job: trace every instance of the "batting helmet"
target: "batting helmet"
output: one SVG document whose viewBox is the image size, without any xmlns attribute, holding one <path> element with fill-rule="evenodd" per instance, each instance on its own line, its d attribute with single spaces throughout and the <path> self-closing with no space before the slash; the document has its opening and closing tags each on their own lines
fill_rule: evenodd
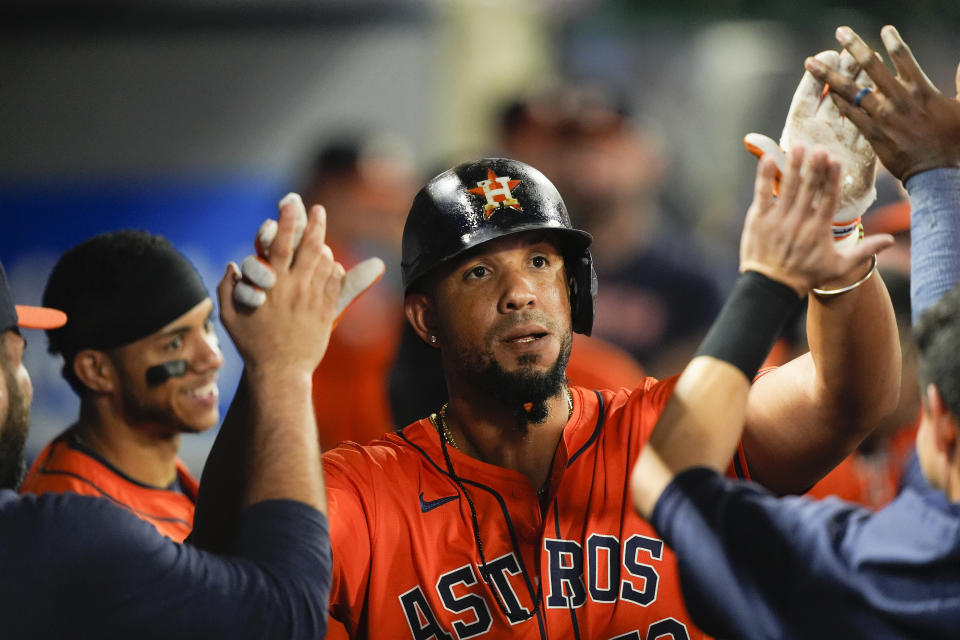
<svg viewBox="0 0 960 640">
<path fill-rule="evenodd" d="M 597 278 L 588 247 L 593 239 L 590 234 L 573 228 L 565 206 L 556 188 L 541 172 L 519 161 L 499 158 L 489 158 L 460 165 L 437 176 L 428 182 L 415 197 L 403 231 L 401 264 L 403 285 L 406 291 L 424 275 L 469 249 L 496 238 L 531 230 L 548 230 L 554 232 L 560 243 L 568 274 L 573 280 L 570 295 L 572 327 L 574 331 L 589 335 L 592 329 L 597 292 Z"/>
</svg>

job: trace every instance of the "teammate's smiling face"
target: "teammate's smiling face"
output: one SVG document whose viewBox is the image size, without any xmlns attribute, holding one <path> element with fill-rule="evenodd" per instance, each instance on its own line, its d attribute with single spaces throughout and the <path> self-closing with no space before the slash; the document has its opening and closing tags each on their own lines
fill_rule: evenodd
<svg viewBox="0 0 960 640">
<path fill-rule="evenodd" d="M 213 304 L 208 297 L 189 311 L 153 334 L 128 345 L 113 350 L 109 353 L 117 369 L 123 414 L 128 421 L 143 428 L 169 432 L 199 432 L 214 426 L 219 420 L 217 376 L 223 360 L 211 319 Z M 181 359 L 188 363 L 185 376 L 170 378 L 156 386 L 148 386 L 146 371 L 153 366 Z"/>
<path fill-rule="evenodd" d="M 540 401 L 560 391 L 565 380 L 565 369 L 572 341 L 568 282 L 562 255 L 547 232 L 529 231 L 495 239 L 470 252 L 447 269 L 433 288 L 433 303 L 429 318 L 444 354 L 445 368 L 450 375 L 488 386 L 493 393 L 509 404 Z"/>
</svg>

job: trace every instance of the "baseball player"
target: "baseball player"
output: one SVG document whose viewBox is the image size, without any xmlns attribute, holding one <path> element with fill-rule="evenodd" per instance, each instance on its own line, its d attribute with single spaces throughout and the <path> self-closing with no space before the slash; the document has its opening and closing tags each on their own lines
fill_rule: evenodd
<svg viewBox="0 0 960 640">
<path fill-rule="evenodd" d="M 213 304 L 195 268 L 164 238 L 141 231 L 117 231 L 93 237 L 66 252 L 54 268 L 44 292 L 44 305 L 64 310 L 72 320 L 67 326 L 48 331 L 50 353 L 63 355 L 63 375 L 81 399 L 78 419 L 38 455 L 21 489 L 23 493 L 70 492 L 106 498 L 129 509 L 175 541 L 183 541 L 191 531 L 198 488 L 197 482 L 177 456 L 181 434 L 203 432 L 219 423 L 217 375 L 223 362 L 212 320 Z"/>
<path fill-rule="evenodd" d="M 286 202 L 281 209 L 278 230 L 269 259 L 277 281 L 256 312 L 240 310 L 231 300 L 241 272 L 230 264 L 218 290 L 222 320 L 244 361 L 250 411 L 249 430 L 235 435 L 249 442 L 252 455 L 240 461 L 245 470 L 240 495 L 241 514 L 226 533 L 232 543 L 228 555 L 215 555 L 196 546 L 175 543 L 132 514 L 106 500 L 68 494 L 21 496 L 6 488 L 0 491 L 0 611 L 4 637 L 37 639 L 75 637 L 120 638 L 321 638 L 325 634 L 330 565 L 325 494 L 310 398 L 311 375 L 324 353 L 342 290 L 361 291 L 370 283 L 359 283 L 353 270 L 345 274 L 324 242 L 325 219 L 321 209 L 311 211 L 298 252 L 292 251 L 297 206 Z M 51 329 L 64 321 L 51 320 L 42 309 L 14 308 L 0 267 L 0 443 L 0 476 L 5 477 L 21 457 L 31 395 L 29 377 L 21 362 L 25 343 L 17 325 Z"/>
<path fill-rule="evenodd" d="M 628 490 L 629 468 L 641 452 L 677 381 L 647 379 L 635 389 L 595 390 L 567 385 L 564 373 L 573 331 L 590 333 L 596 282 L 586 233 L 572 228 L 559 193 L 538 170 L 517 161 L 493 158 L 461 165 L 432 179 L 416 196 L 405 226 L 402 265 L 407 319 L 423 341 L 441 351 L 450 401 L 435 412 L 367 446 L 343 445 L 323 455 L 334 562 L 330 611 L 357 637 L 398 638 L 702 638 L 681 597 L 674 556 L 653 529 L 633 509 Z M 779 491 L 802 490 L 851 449 L 895 397 L 899 352 L 892 310 L 880 278 L 868 277 L 870 260 L 850 261 L 844 277 L 820 284 L 832 287 L 863 281 L 846 295 L 811 302 L 810 332 L 813 352 L 762 377 L 751 389 L 746 433 L 732 466 Z M 202 506 L 217 521 L 230 522 L 235 501 L 223 496 L 243 480 L 243 467 L 235 465 L 232 477 L 211 457 L 217 468 L 219 503 Z M 194 535 L 215 548 L 229 544 L 229 538 L 199 523 Z M 244 394 L 238 392 L 224 425 L 232 425 L 246 416 Z"/>
<path fill-rule="evenodd" d="M 956 561 L 960 548 L 960 394 L 960 287 L 960 67 L 957 74 L 957 100 L 942 95 L 925 76 L 895 28 L 886 25 L 880 34 L 898 76 L 894 77 L 852 29 L 839 27 L 836 37 L 872 80 L 870 84 L 854 82 L 810 57 L 805 67 L 828 84 L 839 111 L 864 133 L 889 171 L 904 182 L 910 194 L 915 326 L 922 410 L 916 445 L 925 486 L 908 486 L 891 504 L 877 512 L 836 500 L 817 502 L 802 498 L 777 498 L 755 486 L 723 479 L 718 474 L 740 437 L 749 386 L 764 340 L 772 340 L 777 324 L 824 270 L 849 256 L 833 251 L 823 232 L 811 235 L 810 250 L 778 261 L 752 251 L 745 232 L 741 267 L 746 272 L 712 331 L 696 357 L 682 375 L 649 444 L 640 455 L 631 480 L 636 506 L 676 551 L 687 605 L 698 624 L 713 634 L 746 638 L 867 637 L 955 638 L 960 627 L 960 574 Z M 769 246 L 792 246 L 783 229 L 809 233 L 802 206 L 793 209 L 758 196 L 747 224 L 755 237 L 766 237 Z M 832 172 L 815 217 L 830 219 L 824 203 L 837 201 L 837 171 Z M 767 193 L 775 171 L 767 159 L 758 168 L 757 195 Z"/>
</svg>

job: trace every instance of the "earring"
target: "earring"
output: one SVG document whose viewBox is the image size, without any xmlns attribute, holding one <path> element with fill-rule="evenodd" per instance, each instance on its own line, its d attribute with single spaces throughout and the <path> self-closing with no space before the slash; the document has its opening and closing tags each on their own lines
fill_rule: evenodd
<svg viewBox="0 0 960 640">
<path fill-rule="evenodd" d="M 430 335 L 430 343 L 432 344 L 436 344 L 437 342 L 437 337 L 434 335 Z"/>
</svg>

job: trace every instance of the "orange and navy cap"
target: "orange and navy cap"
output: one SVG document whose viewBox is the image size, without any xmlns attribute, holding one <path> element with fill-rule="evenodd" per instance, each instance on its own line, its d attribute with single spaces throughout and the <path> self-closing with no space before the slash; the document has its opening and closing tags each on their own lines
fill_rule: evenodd
<svg viewBox="0 0 960 640">
<path fill-rule="evenodd" d="M 18 305 L 13 304 L 11 295 L 3 265 L 0 262 L 0 333 L 19 327 L 34 329 L 53 329 L 63 326 L 67 320 L 66 314 L 61 311 L 52 308 Z"/>
</svg>

